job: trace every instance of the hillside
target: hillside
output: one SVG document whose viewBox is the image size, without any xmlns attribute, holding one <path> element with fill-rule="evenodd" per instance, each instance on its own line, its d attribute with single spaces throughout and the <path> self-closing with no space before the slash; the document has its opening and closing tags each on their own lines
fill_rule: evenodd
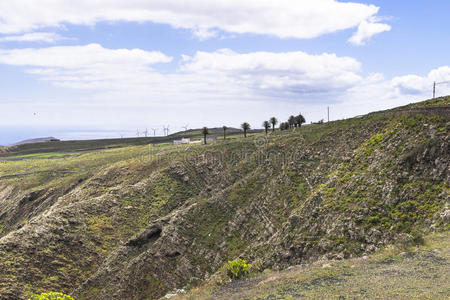
<svg viewBox="0 0 450 300">
<path fill-rule="evenodd" d="M 158 144 L 169 143 L 176 139 L 184 138 L 199 139 L 202 137 L 201 129 L 190 129 L 192 130 L 177 132 L 167 136 L 147 137 L 126 138 L 108 139 L 80 140 L 59 141 L 48 139 L 44 141 L 41 139 L 36 139 L 24 141 L 8 147 L 0 146 L 0 158 L 13 158 L 17 156 L 36 154 L 62 152 L 85 152 L 94 151 L 131 146 L 138 146 L 152 144 Z M 223 136 L 223 128 L 210 128 L 210 136 Z M 228 128 L 226 134 L 232 136 L 242 134 L 241 130 L 234 128 Z M 260 130 L 255 130 L 251 132 L 260 132 Z"/>
<path fill-rule="evenodd" d="M 327 259 L 341 260 L 370 254 L 391 243 L 416 243 L 425 232 L 449 230 L 449 170 L 450 96 L 388 111 L 374 113 L 358 118 L 308 126 L 292 131 L 277 131 L 265 138 L 264 133 L 201 145 L 174 146 L 166 144 L 124 146 L 100 151 L 81 153 L 58 159 L 54 158 L 30 159 L 0 162 L 0 299 L 24 299 L 32 293 L 51 290 L 58 290 L 73 294 L 76 299 L 154 299 L 185 285 L 193 278 L 207 279 L 229 260 L 240 256 L 262 269 L 282 270 L 291 266 Z M 70 152 L 76 150 L 67 146 L 64 151 Z"/>
<path fill-rule="evenodd" d="M 222 285 L 217 285 L 210 283 L 195 289 L 186 294 L 181 293 L 178 297 L 170 298 L 174 300 L 234 299 L 338 299 L 343 297 L 353 299 L 447 299 L 450 294 L 450 237 L 449 232 L 438 234 L 433 234 L 426 238 L 425 245 L 413 247 L 391 246 L 378 253 L 373 255 L 339 261 L 318 261 L 308 265 L 299 265 L 280 272 L 267 270 L 250 278 L 236 281 Z"/>
<path fill-rule="evenodd" d="M 13 144 L 12 146 L 17 146 L 26 144 L 41 143 L 49 142 L 54 141 L 59 141 L 59 139 L 57 139 L 54 137 L 45 137 L 43 138 L 39 138 L 29 139 L 21 141 L 18 142 Z"/>
</svg>

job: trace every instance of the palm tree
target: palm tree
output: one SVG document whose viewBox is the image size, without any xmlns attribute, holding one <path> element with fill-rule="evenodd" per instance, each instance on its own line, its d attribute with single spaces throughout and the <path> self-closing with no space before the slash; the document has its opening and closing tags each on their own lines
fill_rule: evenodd
<svg viewBox="0 0 450 300">
<path fill-rule="evenodd" d="M 271 117 L 273 118 L 270 118 L 270 122 L 272 125 L 272 131 L 275 131 L 275 126 L 278 122 L 278 121 L 275 117 Z"/>
<path fill-rule="evenodd" d="M 228 127 L 224 125 L 222 128 L 223 130 L 223 135 L 225 141 L 226 138 L 226 131 L 228 128 Z"/>
<path fill-rule="evenodd" d="M 204 137 L 204 144 L 207 144 L 206 136 L 209 134 L 209 131 L 207 127 L 203 127 L 202 132 L 202 133 Z"/>
<path fill-rule="evenodd" d="M 250 124 L 246 122 L 245 122 L 241 124 L 241 127 L 244 131 L 244 137 L 246 137 L 247 131 L 250 130 Z"/>
<path fill-rule="evenodd" d="M 268 121 L 264 121 L 263 124 L 263 128 L 264 126 L 266 137 L 268 133 L 268 129 L 270 128 L 270 122 Z"/>
<path fill-rule="evenodd" d="M 295 117 L 292 115 L 291 115 L 288 120 L 288 123 L 290 128 L 293 127 L 294 127 L 295 123 Z"/>
<path fill-rule="evenodd" d="M 302 114 L 299 114 L 299 115 L 295 117 L 295 123 L 296 127 L 299 126 L 297 127 L 301 127 L 302 124 L 305 123 L 306 120 L 305 119 Z"/>
</svg>

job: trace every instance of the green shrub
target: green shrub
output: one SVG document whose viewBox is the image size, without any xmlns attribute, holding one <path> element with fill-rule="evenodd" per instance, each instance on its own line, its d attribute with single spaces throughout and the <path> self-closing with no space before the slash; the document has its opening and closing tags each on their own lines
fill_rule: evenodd
<svg viewBox="0 0 450 300">
<path fill-rule="evenodd" d="M 424 237 L 423 236 L 421 232 L 417 231 L 414 231 L 411 233 L 412 237 L 412 241 L 414 245 L 424 245 L 425 243 Z"/>
<path fill-rule="evenodd" d="M 62 293 L 56 292 L 50 292 L 48 293 L 43 293 L 39 295 L 34 295 L 28 300 L 75 300 L 70 296 Z"/>
<path fill-rule="evenodd" d="M 369 218 L 368 221 L 370 224 L 375 225 L 379 223 L 380 222 L 380 218 L 377 216 L 373 216 Z"/>
<path fill-rule="evenodd" d="M 225 266 L 226 272 L 227 270 L 227 275 L 232 279 L 237 279 L 242 278 L 250 274 L 250 271 L 251 265 L 246 263 L 246 261 L 241 259 L 237 259 L 227 263 Z"/>
</svg>

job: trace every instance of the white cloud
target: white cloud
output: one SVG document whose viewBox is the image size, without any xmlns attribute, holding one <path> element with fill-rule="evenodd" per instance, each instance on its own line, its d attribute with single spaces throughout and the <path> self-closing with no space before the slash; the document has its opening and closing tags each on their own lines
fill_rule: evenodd
<svg viewBox="0 0 450 300">
<path fill-rule="evenodd" d="M 74 69 L 99 65 L 105 65 L 109 64 L 118 65 L 146 65 L 158 63 L 165 63 L 169 62 L 173 59 L 160 52 L 149 52 L 139 49 L 107 49 L 98 44 L 90 44 L 85 46 L 60 46 L 45 48 L 34 48 L 16 49 L 8 50 L 0 49 L 0 63 L 12 65 L 27 66 L 59 67 L 63 68 Z"/>
<path fill-rule="evenodd" d="M 334 54 L 309 55 L 303 52 L 288 52 L 284 53 L 256 52 L 244 54 L 236 53 L 226 48 L 215 52 L 197 52 L 194 57 L 183 57 L 184 64 L 182 70 L 213 76 L 224 76 L 232 80 L 238 85 L 244 85 L 249 88 L 263 93 L 284 95 L 288 97 L 297 94 L 307 94 L 328 93 L 337 90 L 344 90 L 354 85 L 360 81 L 361 77 L 357 74 L 360 70 L 360 63 L 351 57 L 338 57 Z"/>
<path fill-rule="evenodd" d="M 32 33 L 28 33 L 21 35 L 15 35 L 0 37 L 0 42 L 40 42 L 53 43 L 60 40 L 67 39 L 55 33 L 49 32 L 34 32 Z"/>
<path fill-rule="evenodd" d="M 79 88 L 111 88 L 113 89 L 129 87 L 134 81 L 140 81 L 153 72 L 150 66 L 157 63 L 167 63 L 172 61 L 172 58 L 158 51 L 150 52 L 137 49 L 107 49 L 97 44 L 91 44 L 84 46 L 61 46 L 45 48 L 31 48 L 6 50 L 0 49 L 0 63 L 11 65 L 28 67 L 27 72 L 36 75 L 41 79 L 60 86 Z"/>
<path fill-rule="evenodd" d="M 203 38 L 215 36 L 218 29 L 231 33 L 243 33 L 266 34 L 284 38 L 312 38 L 325 34 L 357 27 L 363 40 L 378 32 L 385 31 L 384 24 L 375 24 L 370 21 L 377 15 L 379 8 L 373 5 L 350 2 L 341 2 L 334 0 L 276 0 L 222 0 L 218 1 L 202 0 L 181 1 L 177 0 L 136 0 L 124 1 L 102 0 L 93 1 L 89 0 L 79 0 L 75 1 L 65 0 L 58 1 L 46 0 L 38 1 L 26 0 L 0 1 L 0 33 L 19 33 L 32 31 L 42 28 L 60 26 L 65 23 L 80 25 L 93 25 L 99 22 L 109 21 L 152 22 L 170 25 L 175 28 L 190 29 L 197 35 Z"/>
<path fill-rule="evenodd" d="M 409 75 L 401 76 L 393 78 L 392 82 L 392 86 L 399 94 L 412 95 L 420 95 L 431 94 L 433 83 L 434 82 L 440 83 L 450 81 L 450 66 L 443 66 L 441 67 L 430 71 L 428 75 L 423 77 L 416 75 Z M 440 91 L 439 95 L 443 95 L 450 92 L 450 83 L 446 84 L 438 85 Z"/>
<path fill-rule="evenodd" d="M 349 42 L 353 44 L 358 46 L 363 45 L 373 36 L 377 34 L 391 30 L 391 26 L 386 24 L 380 23 L 370 20 L 371 21 L 366 21 L 364 20 L 359 24 L 357 32 L 349 39 Z"/>
<path fill-rule="evenodd" d="M 26 72 L 37 76 L 42 80 L 50 82 L 56 85 L 80 89 L 127 90 L 132 89 L 167 95 L 176 92 L 183 94 L 217 94 L 219 88 L 224 95 L 232 93 L 238 95 L 244 92 L 250 95 L 268 96 L 275 95 L 287 98 L 299 95 L 329 94 L 345 90 L 360 82 L 362 78 L 358 75 L 361 67 L 359 62 L 349 57 L 338 57 L 334 54 L 311 55 L 301 52 L 272 53 L 268 52 L 237 53 L 225 48 L 214 52 L 197 52 L 193 57 L 183 56 L 180 62 L 180 69 L 171 73 L 160 73 L 148 65 L 171 62 L 171 58 L 159 52 L 149 52 L 138 49 L 120 49 L 116 50 L 106 49 L 96 43 L 84 46 L 63 46 L 35 49 L 31 48 L 25 49 L 0 50 L 0 63 L 27 67 Z"/>
</svg>

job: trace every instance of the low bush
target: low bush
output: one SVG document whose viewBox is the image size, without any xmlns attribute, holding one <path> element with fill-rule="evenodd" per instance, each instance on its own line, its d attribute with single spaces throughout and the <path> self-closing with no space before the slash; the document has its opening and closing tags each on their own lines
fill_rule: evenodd
<svg viewBox="0 0 450 300">
<path fill-rule="evenodd" d="M 246 261 L 241 259 L 237 259 L 227 263 L 225 266 L 225 268 L 227 272 L 228 277 L 232 279 L 237 279 L 242 278 L 249 275 L 250 273 L 251 265 L 246 263 Z"/>
<path fill-rule="evenodd" d="M 43 293 L 39 295 L 34 295 L 28 300 L 75 300 L 70 296 L 62 293 L 56 292 L 50 292 L 48 293 Z"/>
<path fill-rule="evenodd" d="M 425 241 L 422 233 L 417 230 L 415 230 L 409 234 L 404 233 L 399 235 L 397 242 L 402 248 L 406 248 L 423 245 L 425 244 Z"/>
</svg>

